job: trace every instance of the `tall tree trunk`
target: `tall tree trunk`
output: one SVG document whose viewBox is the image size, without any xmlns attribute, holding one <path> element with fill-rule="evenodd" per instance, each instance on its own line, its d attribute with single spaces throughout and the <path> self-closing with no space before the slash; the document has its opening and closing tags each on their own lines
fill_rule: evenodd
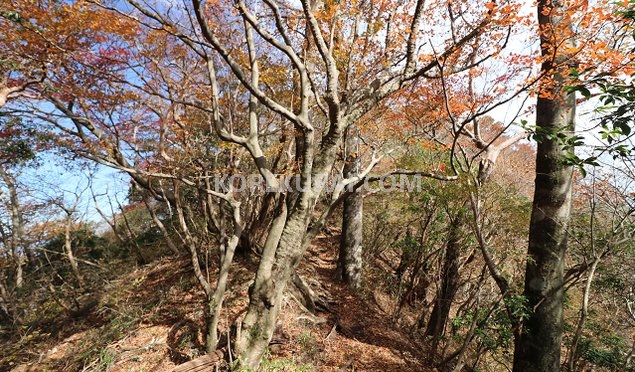
<svg viewBox="0 0 635 372">
<path fill-rule="evenodd" d="M 426 335 L 435 337 L 434 345 L 436 349 L 436 340 L 443 335 L 449 317 L 450 309 L 459 285 L 460 245 L 460 229 L 463 222 L 463 216 L 461 211 L 459 214 L 452 219 L 448 235 L 446 246 L 446 252 L 442 272 L 442 281 L 426 330 Z"/>
<path fill-rule="evenodd" d="M 342 224 L 342 230 L 337 271 L 343 281 L 347 284 L 355 288 L 359 288 L 361 284 L 362 274 L 363 214 L 363 198 L 361 190 L 357 189 L 345 198 L 343 203 Z M 346 178 L 358 175 L 360 163 L 359 157 L 357 152 L 358 142 L 358 137 L 355 132 L 351 129 L 347 139 L 347 155 L 346 162 L 344 166 L 344 177 Z"/>
<path fill-rule="evenodd" d="M 566 152 L 560 141 L 549 135 L 539 139 L 537 147 L 535 191 L 530 224 L 528 256 L 526 271 L 524 293 L 527 299 L 530 313 L 523 325 L 522 333 L 516 343 L 514 358 L 514 371 L 558 371 L 560 367 L 560 353 L 563 324 L 563 277 L 564 259 L 567 246 L 567 228 L 570 217 L 573 167 L 563 164 L 562 160 Z M 570 58 L 558 49 L 566 50 L 570 45 L 564 40 L 572 40 L 571 30 L 565 15 L 566 10 L 562 1 L 540 0 L 538 4 L 538 16 L 541 32 L 541 46 L 543 58 L 542 71 L 553 83 L 538 96 L 536 111 L 536 125 L 544 133 L 552 134 L 563 133 L 570 135 L 575 131 L 575 93 L 564 92 L 562 87 L 568 68 L 566 64 Z"/>
</svg>

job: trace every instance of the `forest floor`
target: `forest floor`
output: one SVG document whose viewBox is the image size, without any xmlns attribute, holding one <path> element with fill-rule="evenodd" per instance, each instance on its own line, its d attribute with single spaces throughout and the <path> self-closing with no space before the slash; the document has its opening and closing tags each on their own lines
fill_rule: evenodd
<svg viewBox="0 0 635 372">
<path fill-rule="evenodd" d="M 81 298 L 82 311 L 75 313 L 51 313 L 30 327 L 23 329 L 21 336 L 0 347 L 0 370 L 27 371 L 80 371 L 85 370 L 130 371 L 170 371 L 177 365 L 202 354 L 202 330 L 204 325 L 204 296 L 193 274 L 189 260 L 184 258 L 161 259 L 146 265 L 128 269 L 120 267 L 112 269 L 112 277 L 97 290 Z M 307 253 L 299 271 L 309 286 L 327 298 L 329 311 L 309 313 L 291 293 L 285 297 L 277 331 L 260 369 L 266 371 L 344 371 L 349 370 L 372 371 L 429 371 L 425 364 L 424 347 L 391 320 L 391 314 L 385 311 L 381 299 L 388 296 L 374 288 L 354 291 L 335 280 L 336 263 L 339 235 L 324 235 L 319 237 Z M 234 265 L 220 328 L 226 330 L 243 315 L 247 304 L 247 292 L 255 267 L 247 259 L 238 258 Z"/>
</svg>

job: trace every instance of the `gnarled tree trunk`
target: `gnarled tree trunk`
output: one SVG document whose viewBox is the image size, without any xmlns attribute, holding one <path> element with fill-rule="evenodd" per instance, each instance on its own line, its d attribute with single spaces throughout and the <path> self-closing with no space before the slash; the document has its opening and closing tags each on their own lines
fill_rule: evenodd
<svg viewBox="0 0 635 372">
<path fill-rule="evenodd" d="M 303 239 L 306 234 L 309 214 L 307 210 L 299 208 L 289 215 L 286 223 L 278 216 L 269 232 L 268 240 L 265 244 L 263 255 L 254 283 L 250 289 L 250 302 L 248 311 L 242 323 L 241 332 L 237 335 L 236 348 L 241 360 L 241 365 L 248 368 L 257 368 L 273 334 L 281 305 L 284 291 L 304 252 Z M 279 243 L 274 241 L 279 235 Z"/>
</svg>

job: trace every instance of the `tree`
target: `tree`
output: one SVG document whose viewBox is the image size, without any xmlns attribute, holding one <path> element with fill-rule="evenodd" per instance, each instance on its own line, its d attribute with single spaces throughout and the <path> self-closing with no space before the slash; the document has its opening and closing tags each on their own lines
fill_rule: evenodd
<svg viewBox="0 0 635 372">
<path fill-rule="evenodd" d="M 361 286 L 362 275 L 363 219 L 363 196 L 361 190 L 357 189 L 351 192 L 343 201 L 342 222 L 342 230 L 338 262 L 338 270 L 344 282 L 353 287 L 358 288 Z M 347 135 L 346 144 L 346 158 L 343 171 L 344 177 L 349 178 L 358 176 L 361 167 L 358 134 L 354 132 L 354 128 L 350 128 Z"/>
<path fill-rule="evenodd" d="M 455 27 L 444 31 L 449 43 L 437 46 L 441 51 L 418 57 L 419 34 L 423 32 L 424 12 L 431 16 L 442 9 L 416 2 L 414 17 L 395 17 L 389 27 L 378 20 L 389 16 L 390 7 L 375 8 L 371 2 L 360 6 L 301 3 L 302 9 L 282 8 L 267 0 L 259 9 L 237 2 L 238 15 L 228 13 L 223 5 L 193 1 L 192 5 L 179 11 L 172 9 L 164 12 L 130 0 L 130 4 L 142 17 L 134 17 L 148 30 L 158 30 L 184 45 L 206 67 L 207 88 L 208 104 L 182 96 L 170 96 L 171 92 L 181 90 L 172 84 L 167 95 L 150 89 L 143 92 L 174 105 L 198 110 L 208 118 L 210 126 L 224 143 L 241 148 L 272 190 L 281 190 L 279 182 L 272 176 L 272 162 L 261 148 L 265 142 L 258 118 L 273 113 L 293 127 L 297 134 L 294 166 L 299 176 L 301 189 L 290 192 L 277 191 L 274 195 L 274 212 L 265 238 L 260 265 L 250 292 L 250 304 L 235 344 L 243 366 L 253 368 L 257 366 L 273 332 L 285 288 L 312 239 L 320 230 L 327 218 L 343 198 L 342 187 L 361 180 L 382 157 L 375 155 L 359 175 L 345 179 L 327 199 L 323 213 L 315 213 L 317 204 L 324 196 L 324 181 L 333 170 L 345 131 L 379 103 L 413 81 L 432 78 L 440 60 L 451 59 L 458 72 L 470 69 L 475 60 L 463 58 L 463 50 L 478 35 L 503 29 L 513 22 L 508 15 L 484 11 L 452 19 Z M 77 87 L 66 98 L 52 93 L 49 98 L 61 113 L 72 120 L 77 128 L 75 135 L 92 150 L 83 152 L 90 158 L 127 171 L 139 184 L 174 202 L 170 195 L 159 193 L 150 178 L 172 178 L 191 186 L 199 185 L 180 175 L 153 172 L 125 159 L 124 153 L 112 139 L 119 132 L 99 121 L 100 117 L 112 122 L 117 117 L 79 113 L 88 107 L 71 103 L 81 98 L 81 88 Z M 229 233 L 222 266 L 228 270 L 239 233 L 244 229 L 241 213 L 242 206 L 233 192 L 219 193 L 202 184 L 201 191 L 234 209 L 233 228 Z M 290 66 L 294 73 L 288 86 L 293 86 L 290 97 L 272 95 L 267 90 L 266 52 L 286 61 L 282 66 Z M 241 104 L 245 120 L 239 125 L 229 127 L 226 93 L 218 88 L 229 81 L 243 92 Z M 351 30 L 348 38 L 330 40 L 324 31 L 343 26 Z M 494 54 L 504 39 L 500 34 L 492 48 L 471 53 L 485 59 Z M 219 277 L 216 287 L 220 293 L 211 304 L 215 311 L 221 303 L 226 269 Z M 195 28 L 176 22 L 181 12 L 188 12 L 196 21 Z M 229 25 L 245 38 L 235 38 L 220 31 Z M 406 44 L 392 42 L 392 35 L 404 39 Z M 111 8 L 112 14 L 128 14 L 118 8 Z M 399 64 L 399 59 L 406 62 L 400 67 L 382 67 Z M 389 37 L 382 41 L 378 36 L 387 33 Z M 349 55 L 343 64 L 339 55 Z M 362 25 L 372 33 L 362 32 Z M 378 47 L 386 53 L 375 53 Z M 368 72 L 366 66 L 376 66 Z"/>
<path fill-rule="evenodd" d="M 0 198 L 2 199 L 3 205 L 9 213 L 10 217 L 10 224 L 8 229 L 3 226 L 1 229 L 2 242 L 8 253 L 13 259 L 15 263 L 15 271 L 14 284 L 15 288 L 21 288 L 23 284 L 23 267 L 26 263 L 26 255 L 24 243 L 24 222 L 23 211 L 18 193 L 17 177 L 5 170 L 3 166 L 0 170 L 0 176 L 4 185 L 8 191 L 8 195 L 0 188 Z"/>
<path fill-rule="evenodd" d="M 538 96 L 536 108 L 536 125 L 546 136 L 538 138 L 536 161 L 536 178 L 529 236 L 529 243 L 524 292 L 531 310 L 516 344 L 514 356 L 514 371 L 555 371 L 560 369 L 560 352 L 563 327 L 563 302 L 564 290 L 563 281 L 565 252 L 567 248 L 567 230 L 570 216 L 573 168 L 562 161 L 570 151 L 554 136 L 561 132 L 570 135 L 575 132 L 575 116 L 576 100 L 574 92 L 566 92 L 563 88 L 569 69 L 576 66 L 569 49 L 575 46 L 572 29 L 569 4 L 561 1 L 538 1 L 538 21 L 540 28 L 541 52 L 543 59 L 541 70 L 549 79 L 550 83 Z"/>
<path fill-rule="evenodd" d="M 21 288 L 23 284 L 23 268 L 27 263 L 30 252 L 26 235 L 26 224 L 25 219 L 26 209 L 18 178 L 25 169 L 35 161 L 36 152 L 44 148 L 44 141 L 38 141 L 38 135 L 33 128 L 27 128 L 19 119 L 0 117 L 0 137 L 3 141 L 0 145 L 0 199 L 2 203 L 2 209 L 8 216 L 6 221 L 0 221 L 0 240 L 7 255 L 11 257 L 15 264 L 14 283 L 14 288 Z"/>
<path fill-rule="evenodd" d="M 82 196 L 86 189 L 80 191 L 79 186 L 74 191 L 62 190 L 57 190 L 62 196 L 54 197 L 49 196 L 52 204 L 63 212 L 63 220 L 63 248 L 78 286 L 81 289 L 84 285 L 84 280 L 79 270 L 78 264 L 73 251 L 74 249 L 73 234 L 76 229 L 78 209 L 82 200 Z M 71 199 L 65 200 L 67 195 L 72 195 Z"/>
<path fill-rule="evenodd" d="M 573 371 L 578 369 L 581 359 L 586 359 L 595 364 L 602 364 L 600 358 L 593 361 L 590 340 L 602 342 L 600 334 L 590 330 L 585 330 L 586 320 L 598 322 L 597 318 L 603 314 L 613 314 L 616 324 L 628 323 L 628 300 L 625 301 L 626 311 L 608 310 L 600 288 L 607 286 L 601 282 L 605 276 L 613 276 L 615 282 L 627 283 L 629 280 L 622 276 L 619 262 L 629 262 L 628 253 L 632 249 L 634 228 L 633 219 L 635 211 L 629 198 L 628 183 L 624 183 L 628 176 L 623 175 L 615 176 L 611 169 L 612 165 L 604 164 L 602 168 L 596 168 L 581 182 L 576 185 L 571 225 L 570 230 L 570 257 L 579 262 L 566 272 L 565 276 L 572 287 L 578 281 L 581 285 L 581 298 L 579 302 L 580 314 L 570 338 L 566 362 L 569 370 Z M 618 359 L 606 358 L 606 365 L 611 363 L 614 368 L 622 362 Z M 616 285 L 615 290 L 626 289 L 624 285 Z M 623 294 L 616 296 L 628 299 L 628 295 Z M 617 164 L 624 166 L 626 162 L 620 160 Z M 615 327 L 615 333 L 620 335 L 619 327 Z M 567 307 L 577 307 L 577 302 Z M 570 290 L 572 298 L 576 293 Z M 608 269 L 615 266 L 616 270 Z"/>
<path fill-rule="evenodd" d="M 261 244 L 259 266 L 250 295 L 250 304 L 235 343 L 243 366 L 256 368 L 272 335 L 284 292 L 309 244 L 345 197 L 344 187 L 361 183 L 383 156 L 384 149 L 375 149 L 358 173 L 345 176 L 332 193 L 326 190 L 324 180 L 340 170 L 344 133 L 357 127 L 362 119 L 385 102 L 395 106 L 408 104 L 407 89 L 417 87 L 409 96 L 429 97 L 419 92 L 431 90 L 447 108 L 452 128 L 450 167 L 455 174 L 446 177 L 424 169 L 390 172 L 408 174 L 422 174 L 443 179 L 457 179 L 456 158 L 463 148 L 456 140 L 472 121 L 527 89 L 525 85 L 509 92 L 489 91 L 491 105 L 460 98 L 463 78 L 474 79 L 477 67 L 499 55 L 519 18 L 513 15 L 516 5 L 484 2 L 482 7 L 464 8 L 459 4 L 446 7 L 421 1 L 403 2 L 320 3 L 301 2 L 299 8 L 265 0 L 262 4 L 194 1 L 179 7 L 157 7 L 131 0 L 127 6 L 102 4 L 99 13 L 112 24 L 104 28 L 111 38 L 80 46 L 89 51 L 97 45 L 100 52 L 67 68 L 50 70 L 51 86 L 40 86 L 37 93 L 56 108 L 47 112 L 37 105 L 30 107 L 36 119 L 53 124 L 56 132 L 76 154 L 128 173 L 135 183 L 174 210 L 182 242 L 190 251 L 193 267 L 207 296 L 210 311 L 208 350 L 217 348 L 216 325 L 233 256 L 246 231 L 260 232 L 260 237 L 246 246 Z M 245 195 L 232 185 L 219 192 L 207 181 L 220 169 L 232 171 L 257 171 L 273 193 Z M 196 259 L 211 241 L 217 243 L 221 269 L 214 288 L 201 274 L 205 269 Z M 43 9 L 34 9 L 34 15 L 21 17 L 31 41 L 43 43 L 42 31 L 55 35 L 57 24 L 35 29 L 25 21 L 38 18 Z M 279 170 L 297 173 L 301 188 L 285 191 L 274 173 Z M 84 15 L 94 6 L 74 4 L 66 14 Z M 91 17 L 84 34 L 91 37 L 101 23 Z M 447 16 L 445 27 L 428 27 L 425 21 Z M 67 71 L 81 78 L 81 84 L 64 81 Z M 262 218 L 251 222 L 256 210 Z M 467 113 L 462 120 L 457 120 L 458 113 Z"/>
<path fill-rule="evenodd" d="M 425 299 L 419 322 L 434 339 L 433 349 L 441 364 L 456 360 L 458 370 L 471 352 L 478 359 L 516 336 L 519 369 L 555 369 L 557 356 L 548 350 L 557 349 L 560 337 L 564 265 L 572 167 L 583 161 L 572 152 L 581 139 L 572 132 L 576 90 L 590 96 L 585 87 L 562 88 L 586 73 L 589 63 L 618 60 L 613 47 L 601 46 L 605 12 L 587 11 L 585 2 L 540 2 L 541 70 L 536 74 L 533 56 L 502 50 L 528 24 L 513 1 L 477 3 L 408 0 L 314 1 L 202 1 L 154 4 L 145 1 L 87 2 L 79 1 L 7 2 L 0 5 L 0 105 L 2 117 L 19 116 L 36 123 L 72 154 L 122 171 L 131 178 L 130 206 L 119 205 L 121 223 L 109 222 L 118 239 L 132 241 L 141 262 L 147 261 L 139 249 L 132 214 L 145 206 L 173 253 L 188 252 L 193 271 L 206 300 L 206 347 L 210 353 L 221 346 L 219 326 L 235 254 L 243 253 L 258 262 L 246 312 L 236 323 L 234 346 L 241 367 L 256 369 L 270 341 L 289 286 L 298 286 L 308 304 L 312 295 L 296 272 L 308 246 L 337 209 L 343 205 L 340 271 L 353 287 L 361 284 L 363 210 L 361 184 L 392 175 L 421 175 L 432 179 L 425 192 L 398 199 L 414 217 L 385 239 L 398 255 L 395 319 L 434 285 L 438 288 L 430 317 Z M 520 275 L 510 267 L 508 255 L 525 223 L 514 225 L 514 234 L 496 228 L 514 223 L 494 221 L 500 216 L 520 216 L 502 209 L 525 204 L 489 182 L 494 168 L 524 135 L 505 132 L 513 124 L 498 125 L 483 116 L 539 84 L 537 113 L 538 167 L 525 293 L 534 309 L 523 330 L 525 303 L 513 281 Z M 22 277 L 24 242 L 23 203 L 16 190 L 16 169 L 3 174 L 6 211 L 2 211 L 2 236 L 11 275 Z M 82 281 L 70 237 L 76 208 L 67 208 L 65 252 L 78 283 Z M 463 340 L 454 352 L 447 352 L 457 342 L 449 340 L 439 349 L 448 325 L 461 329 L 461 318 L 470 320 Z M 267 188 L 245 189 L 237 177 L 257 174 Z M 574 26 L 586 32 L 583 47 L 575 44 Z M 298 176 L 287 187 L 277 174 Z M 12 287 L 1 290 L 4 312 Z M 621 121 L 607 131 L 629 132 Z M 457 190 L 439 181 L 456 181 Z M 332 190 L 326 184 L 341 175 Z M 484 290 L 495 284 L 499 292 Z M 371 174 L 377 166 L 384 174 Z"/>
</svg>

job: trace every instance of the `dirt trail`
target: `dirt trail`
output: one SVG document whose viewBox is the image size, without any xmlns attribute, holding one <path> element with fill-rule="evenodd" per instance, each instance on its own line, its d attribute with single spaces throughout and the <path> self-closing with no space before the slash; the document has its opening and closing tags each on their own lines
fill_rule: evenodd
<svg viewBox="0 0 635 372">
<path fill-rule="evenodd" d="M 423 371 L 427 370 L 423 363 L 424 358 L 420 353 L 421 348 L 415 344 L 407 333 L 397 327 L 390 319 L 390 314 L 386 313 L 375 304 L 336 280 L 336 266 L 340 235 L 327 236 L 323 235 L 318 237 L 308 253 L 300 271 L 313 272 L 318 283 L 328 291 L 330 297 L 334 302 L 331 307 L 332 313 L 321 314 L 329 319 L 323 330 L 331 332 L 330 341 L 325 351 L 331 361 L 330 367 L 347 366 L 356 370 L 379 371 Z"/>
</svg>

